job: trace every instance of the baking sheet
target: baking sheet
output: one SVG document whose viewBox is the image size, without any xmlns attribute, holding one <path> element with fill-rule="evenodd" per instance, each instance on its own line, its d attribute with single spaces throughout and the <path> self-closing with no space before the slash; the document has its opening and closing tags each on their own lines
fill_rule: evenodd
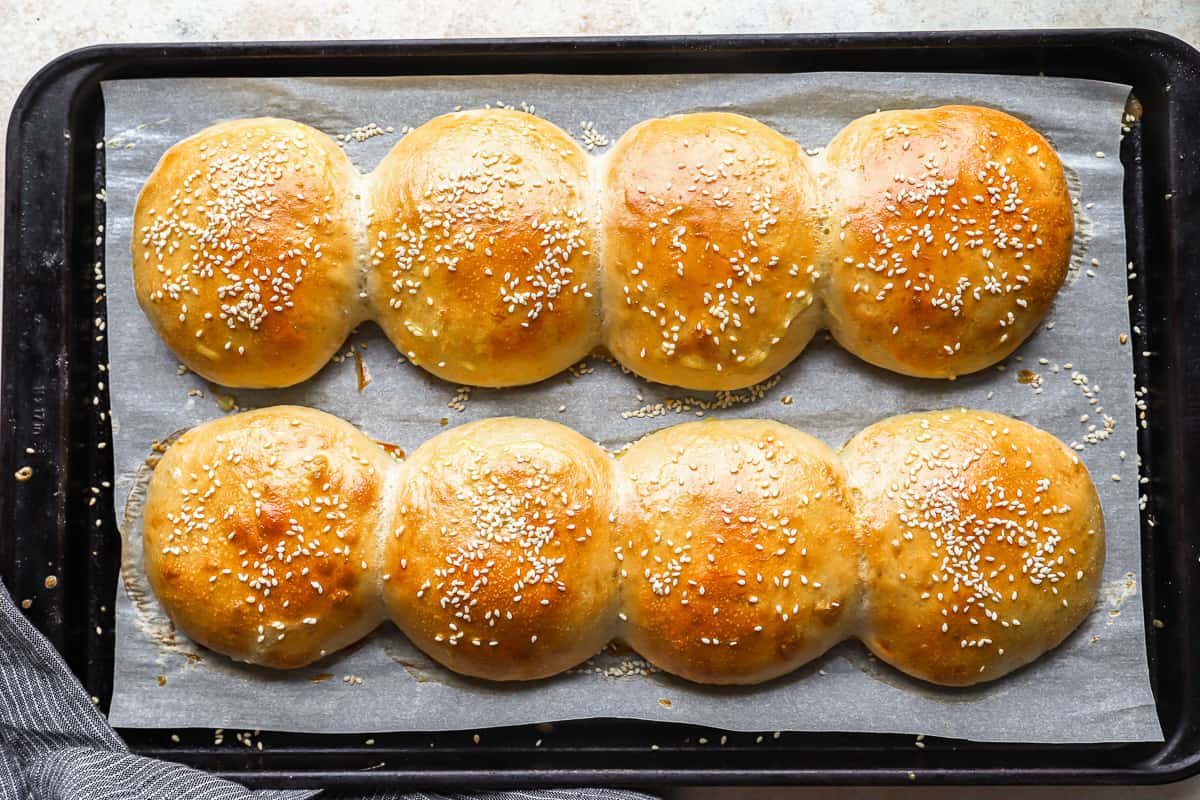
<svg viewBox="0 0 1200 800">
<path fill-rule="evenodd" d="M 356 732 L 464 729 L 590 717 L 622 717 L 704 724 L 733 730 L 860 731 L 914 733 L 988 741 L 1080 742 L 1161 740 L 1147 669 L 1141 593 L 1135 403 L 1130 347 L 1118 339 L 1129 327 L 1118 136 L 1128 87 L 1092 81 L 1003 76 L 815 73 L 633 76 L 498 76 L 367 79 L 171 79 L 105 82 L 108 334 L 118 510 L 130 496 L 122 584 L 118 587 L 115 674 L 110 719 L 115 726 L 249 728 L 317 732 Z M 1012 676 L 981 687 L 946 691 L 909 679 L 849 641 L 792 675 L 752 688 L 702 688 L 651 670 L 636 656 L 608 652 L 568 674 L 526 685 L 501 685 L 461 678 L 431 663 L 388 623 L 362 643 L 306 669 L 284 673 L 248 667 L 204 651 L 171 630 L 141 576 L 136 504 L 151 443 L 230 410 L 293 402 L 328 410 L 409 451 L 451 425 L 505 413 L 558 419 L 613 450 L 657 428 L 703 416 L 776 418 L 838 447 L 855 432 L 886 415 L 962 404 L 1011 414 L 1078 445 L 1101 493 L 1109 545 L 1102 596 L 1091 616 L 1062 647 Z M 137 308 L 131 282 L 130 229 L 136 194 L 166 147 L 208 125 L 232 117 L 272 115 L 297 119 L 343 138 L 350 157 L 364 172 L 372 168 L 407 129 L 457 107 L 505 104 L 534 110 L 601 152 L 629 126 L 652 116 L 720 108 L 754 116 L 811 148 L 821 147 L 852 118 L 882 108 L 924 107 L 949 103 L 991 104 L 1018 115 L 1047 135 L 1063 157 L 1079 207 L 1080 222 L 1072 273 L 1044 325 L 1005 365 L 951 382 L 904 378 L 860 362 L 820 335 L 800 358 L 757 393 L 708 394 L 652 385 L 597 359 L 531 388 L 461 391 L 403 362 L 373 323 L 360 327 L 339 356 L 312 381 L 285 391 L 221 390 L 180 369 Z M 360 359 L 373 381 L 359 391 Z"/>
</svg>

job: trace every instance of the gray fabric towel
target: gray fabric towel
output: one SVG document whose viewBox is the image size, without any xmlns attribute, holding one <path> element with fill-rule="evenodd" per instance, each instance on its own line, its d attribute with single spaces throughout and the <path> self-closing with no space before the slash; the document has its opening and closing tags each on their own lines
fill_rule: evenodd
<svg viewBox="0 0 1200 800">
<path fill-rule="evenodd" d="M 253 790 L 188 767 L 132 754 L 94 706 L 54 648 L 19 611 L 0 582 L 0 800 L 252 800 L 298 800 L 311 797 L 332 798 L 348 797 L 315 790 Z M 589 788 L 526 791 L 499 791 L 476 794 L 390 793 L 359 796 L 360 800 L 653 800 L 638 792 Z"/>
</svg>

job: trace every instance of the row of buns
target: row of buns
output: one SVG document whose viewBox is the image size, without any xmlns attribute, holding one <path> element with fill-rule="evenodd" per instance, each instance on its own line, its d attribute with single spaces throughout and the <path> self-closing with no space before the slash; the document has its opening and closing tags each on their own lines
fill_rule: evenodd
<svg viewBox="0 0 1200 800">
<path fill-rule="evenodd" d="M 694 389 L 734 389 L 761 382 L 797 357 L 818 330 L 826 326 L 841 345 L 872 364 L 909 375 L 950 378 L 982 369 L 1007 357 L 1038 326 L 1066 276 L 1073 242 L 1074 214 L 1061 162 L 1046 139 L 1023 122 L 1000 111 L 968 106 L 873 113 L 853 121 L 815 158 L 794 141 L 753 119 L 729 113 L 696 113 L 649 120 L 630 128 L 604 156 L 592 157 L 562 129 L 534 115 L 503 109 L 463 111 L 437 117 L 404 136 L 369 175 L 360 174 L 332 138 L 301 123 L 279 119 L 241 119 L 212 126 L 168 149 L 138 197 L 132 252 L 136 295 L 152 326 L 186 367 L 227 386 L 278 387 L 300 383 L 324 367 L 356 325 L 373 319 L 409 361 L 448 381 L 477 386 L 509 386 L 542 381 L 603 346 L 630 371 L 653 381 Z"/>
<path fill-rule="evenodd" d="M 240 661 L 280 668 L 302 667 L 356 641 L 389 617 L 418 648 L 453 671 L 491 680 L 527 680 L 553 675 L 581 663 L 615 639 L 666 672 L 706 684 L 751 684 L 783 675 L 849 637 L 857 637 L 880 659 L 910 675 L 942 685 L 966 685 L 999 678 L 1058 645 L 1086 617 L 1097 595 L 1104 559 L 1104 520 L 1094 485 L 1076 454 L 1049 434 L 1020 421 L 984 411 L 948 410 L 896 416 L 874 424 L 853 437 L 839 453 L 790 426 L 767 420 L 708 420 L 662 428 L 614 454 L 556 422 L 506 417 L 482 420 L 444 431 L 402 461 L 345 421 L 313 409 L 281 405 L 213 420 L 185 433 L 166 449 L 151 478 L 142 519 L 144 566 L 153 590 L 174 624 L 193 641 Z"/>
</svg>

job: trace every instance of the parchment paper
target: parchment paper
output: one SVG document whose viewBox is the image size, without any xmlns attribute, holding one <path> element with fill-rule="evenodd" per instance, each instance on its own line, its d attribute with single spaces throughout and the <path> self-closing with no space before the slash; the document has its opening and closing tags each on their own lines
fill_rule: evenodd
<svg viewBox="0 0 1200 800">
<path fill-rule="evenodd" d="M 1147 670 L 1141 601 L 1134 391 L 1130 348 L 1117 338 L 1128 329 L 1119 135 L 1127 87 L 1088 81 L 1018 77 L 825 73 L 662 76 L 518 76 L 370 79 L 245 79 L 117 81 L 104 84 L 106 112 L 108 333 L 118 509 L 126 502 L 153 441 L 238 408 L 293 402 L 326 409 L 409 451 L 447 426 L 505 413 L 558 419 L 613 450 L 656 428 L 706 415 L 779 418 L 838 447 L 855 432 L 884 416 L 916 410 L 964 405 L 1013 414 L 1078 445 L 1103 498 L 1109 543 L 1104 592 L 1095 612 L 1063 646 L 1016 674 L 972 690 L 943 690 L 911 680 L 872 659 L 858 643 L 847 642 L 805 669 L 760 687 L 717 690 L 647 671 L 636 657 L 610 653 L 559 677 L 516 687 L 463 679 L 431 664 L 388 623 L 364 643 L 298 672 L 275 672 L 242 666 L 197 647 L 169 629 L 141 575 L 136 502 L 127 522 L 124 579 L 118 590 L 115 683 L 110 719 L 117 726 L 231 727 L 323 732 L 467 729 L 588 717 L 625 717 L 696 723 L 734 730 L 878 731 L 997 741 L 1077 742 L 1161 740 Z M 594 145 L 651 116 L 719 108 L 752 115 L 811 148 L 823 146 L 846 122 L 876 109 L 963 103 L 994 105 L 1022 117 L 1050 138 L 1063 157 L 1081 206 L 1073 271 L 1045 324 L 1005 366 L 951 382 L 910 379 L 865 365 L 821 336 L 754 402 L 715 402 L 714 396 L 648 384 L 600 360 L 530 388 L 472 391 L 461 411 L 448 406 L 457 389 L 403 362 L 374 325 L 363 325 L 346 346 L 359 356 L 340 358 L 303 386 L 281 391 L 218 390 L 178 367 L 136 306 L 131 283 L 130 236 L 135 196 L 166 147 L 208 125 L 234 116 L 286 116 L 347 137 L 346 150 L 361 169 L 370 170 L 408 127 L 455 108 L 501 103 L 528 107 Z M 374 381 L 358 391 L 359 357 Z M 655 404 L 690 397 L 672 408 L 656 417 Z M 385 133 L 370 137 L 370 122 Z"/>
</svg>

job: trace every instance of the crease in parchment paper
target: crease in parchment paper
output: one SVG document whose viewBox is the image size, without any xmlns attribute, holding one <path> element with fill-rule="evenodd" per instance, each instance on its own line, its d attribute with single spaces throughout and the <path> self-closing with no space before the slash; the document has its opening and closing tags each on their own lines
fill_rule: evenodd
<svg viewBox="0 0 1200 800">
<path fill-rule="evenodd" d="M 1129 330 L 1119 136 L 1128 87 L 1090 81 L 1003 76 L 816 73 L 628 76 L 525 75 L 335 79 L 182 79 L 105 82 L 106 135 L 120 143 L 106 148 L 106 281 L 117 508 L 135 491 L 130 517 L 121 521 L 127 551 L 117 597 L 116 662 L 110 720 L 117 726 L 250 728 L 334 733 L 463 729 L 596 717 L 619 717 L 702 724 L 731 730 L 862 731 L 909 733 L 991 741 L 1068 742 L 1161 740 L 1146 660 L 1141 588 L 1135 405 L 1131 353 L 1117 338 Z M 375 325 L 363 324 L 320 375 L 296 388 L 265 391 L 219 389 L 183 371 L 136 307 L 129 250 L 135 197 L 163 151 L 179 140 L 225 118 L 273 115 L 296 119 L 338 136 L 357 167 L 368 172 L 410 127 L 455 108 L 524 103 L 600 153 L 626 129 L 647 118 L 711 108 L 749 114 L 815 151 L 852 119 L 879 109 L 966 103 L 999 107 L 1027 121 L 1051 140 L 1064 160 L 1080 220 L 1072 274 L 1043 325 L 1006 364 L 950 382 L 911 379 L 872 367 L 835 346 L 824 333 L 753 402 L 714 403 L 714 395 L 649 384 L 597 357 L 533 387 L 463 392 L 403 362 Z M 875 659 L 857 642 L 846 642 L 789 676 L 755 687 L 702 687 L 652 669 L 636 656 L 614 647 L 563 675 L 529 684 L 503 685 L 452 675 L 421 654 L 388 622 L 359 644 L 301 671 L 277 672 L 241 665 L 197 647 L 169 626 L 141 575 L 136 493 L 152 442 L 233 410 L 293 402 L 330 411 L 407 451 L 455 424 L 505 414 L 543 417 L 568 424 L 613 451 L 651 431 L 698 417 L 770 417 L 795 426 L 837 448 L 864 426 L 892 414 L 962 405 L 990 409 L 1028 421 L 1077 444 L 1102 496 L 1108 536 L 1105 588 L 1094 612 L 1061 647 L 1009 677 L 978 687 L 945 690 L 908 678 Z M 356 364 L 361 361 L 373 380 L 360 392 Z M 1106 440 L 1095 432 L 1105 430 L 1104 414 L 1114 421 Z"/>
</svg>

